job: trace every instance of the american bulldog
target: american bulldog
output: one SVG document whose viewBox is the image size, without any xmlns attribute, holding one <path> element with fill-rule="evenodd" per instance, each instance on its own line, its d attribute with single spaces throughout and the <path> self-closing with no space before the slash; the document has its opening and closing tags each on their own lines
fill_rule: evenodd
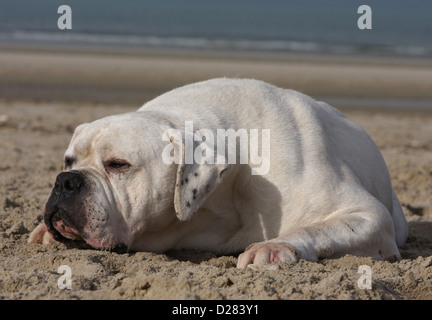
<svg viewBox="0 0 432 320">
<path fill-rule="evenodd" d="M 64 156 L 64 170 L 57 177 L 47 201 L 42 223 L 30 234 L 29 243 L 47 244 L 57 241 L 70 245 L 84 245 L 98 249 L 163 252 L 170 249 L 184 249 L 210 251 L 219 254 L 233 254 L 243 252 L 238 259 L 238 268 L 245 268 L 250 264 L 266 264 L 279 261 L 296 262 L 300 259 L 315 261 L 322 258 L 339 257 L 348 254 L 371 257 L 377 259 L 399 259 L 399 248 L 407 239 L 407 224 L 397 197 L 393 190 L 386 164 L 378 149 L 367 133 L 332 107 L 293 90 L 282 89 L 257 80 L 220 78 L 191 84 L 168 92 L 147 103 L 136 112 L 110 116 L 77 127 Z M 224 141 L 228 130 L 235 133 L 232 146 Z"/>
</svg>

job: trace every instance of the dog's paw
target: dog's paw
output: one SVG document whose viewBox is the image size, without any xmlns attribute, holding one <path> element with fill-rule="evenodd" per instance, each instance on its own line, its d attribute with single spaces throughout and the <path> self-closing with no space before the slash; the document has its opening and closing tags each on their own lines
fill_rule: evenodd
<svg viewBox="0 0 432 320">
<path fill-rule="evenodd" d="M 37 243 L 45 245 L 48 245 L 56 243 L 56 241 L 50 233 L 48 232 L 47 227 L 44 223 L 41 223 L 32 231 L 30 235 L 28 240 L 28 244 Z"/>
<path fill-rule="evenodd" d="M 269 264 L 273 262 L 287 262 L 294 263 L 298 262 L 300 257 L 298 252 L 294 248 L 288 244 L 284 242 L 259 242 L 251 245 L 247 247 L 244 253 L 240 254 L 238 259 L 237 268 L 245 269 L 248 265 L 252 264 L 256 265 L 257 264 Z"/>
</svg>

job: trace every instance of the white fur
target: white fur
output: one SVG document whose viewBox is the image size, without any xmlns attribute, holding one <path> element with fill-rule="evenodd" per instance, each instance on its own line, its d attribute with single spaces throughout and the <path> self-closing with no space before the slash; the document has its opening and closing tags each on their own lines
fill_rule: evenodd
<svg viewBox="0 0 432 320">
<path fill-rule="evenodd" d="M 135 113 L 109 117 L 80 128 L 66 153 L 79 159 L 73 170 L 90 167 L 96 172 L 103 172 L 100 159 L 107 156 L 98 146 L 109 143 L 112 147 L 103 149 L 129 159 L 136 169 L 134 173 L 110 182 L 113 186 L 117 210 L 130 228 L 114 230 L 128 234 L 117 238 L 125 239 L 130 250 L 163 251 L 170 249 L 184 249 L 207 250 L 223 254 L 235 253 L 247 249 L 239 258 L 238 267 L 244 268 L 249 264 L 283 261 L 314 260 L 351 254 L 383 259 L 401 258 L 397 246 L 405 242 L 407 235 L 407 225 L 395 193 L 393 192 L 387 167 L 379 151 L 367 133 L 330 106 L 295 91 L 283 89 L 255 80 L 239 79 L 215 79 L 185 86 L 171 91 L 147 103 Z M 184 130 L 184 122 L 193 120 L 194 129 L 271 129 L 270 170 L 266 175 L 251 175 L 251 165 L 174 165 L 163 164 L 161 153 L 167 142 L 162 141 L 163 131 L 169 128 Z M 196 207 L 184 205 L 195 187 L 199 196 Z M 189 184 L 180 184 L 180 180 L 189 177 Z M 194 172 L 201 173 L 194 181 Z M 212 189 L 205 194 L 205 185 Z M 106 132 L 118 130 L 111 135 Z"/>
</svg>

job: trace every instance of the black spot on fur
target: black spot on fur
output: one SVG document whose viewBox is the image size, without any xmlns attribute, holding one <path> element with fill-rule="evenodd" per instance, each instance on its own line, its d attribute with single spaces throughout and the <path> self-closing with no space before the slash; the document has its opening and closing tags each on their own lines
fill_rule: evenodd
<svg viewBox="0 0 432 320">
<path fill-rule="evenodd" d="M 186 207 L 190 207 L 190 202 L 188 201 L 186 201 Z"/>
</svg>

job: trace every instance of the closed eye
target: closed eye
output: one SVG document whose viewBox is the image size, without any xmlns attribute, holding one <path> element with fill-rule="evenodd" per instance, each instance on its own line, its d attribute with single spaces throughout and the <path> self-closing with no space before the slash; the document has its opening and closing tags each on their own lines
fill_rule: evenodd
<svg viewBox="0 0 432 320">
<path fill-rule="evenodd" d="M 104 164 L 105 170 L 110 171 L 124 171 L 130 168 L 132 166 L 131 165 L 127 160 L 114 158 L 115 159 L 109 159 L 104 162 Z"/>
</svg>

